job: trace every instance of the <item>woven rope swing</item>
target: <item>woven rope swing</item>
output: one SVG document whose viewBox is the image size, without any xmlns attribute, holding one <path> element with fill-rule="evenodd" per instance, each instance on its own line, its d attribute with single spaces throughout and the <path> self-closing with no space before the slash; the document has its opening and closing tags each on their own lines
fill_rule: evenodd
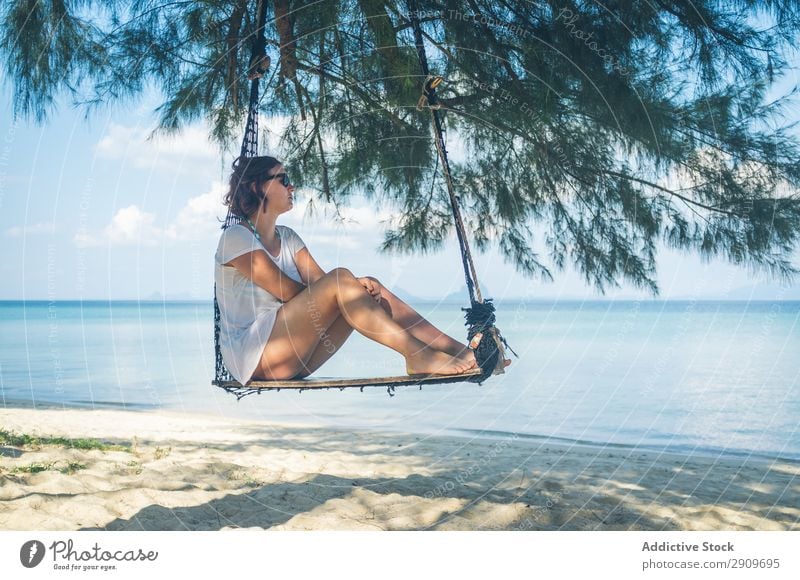
<svg viewBox="0 0 800 580">
<path fill-rule="evenodd" d="M 411 23 L 414 29 L 416 47 L 422 72 L 426 80 L 417 106 L 419 110 L 430 109 L 434 137 L 448 192 L 458 239 L 471 306 L 462 309 L 465 313 L 468 343 L 473 347 L 479 368 L 457 375 L 407 375 L 365 378 L 320 378 L 272 381 L 253 380 L 244 385 L 234 379 L 225 366 L 220 349 L 220 312 L 214 286 L 214 321 L 215 377 L 212 384 L 236 395 L 239 400 L 247 395 L 269 390 L 306 390 L 385 387 L 391 396 L 396 386 L 442 384 L 467 381 L 481 383 L 491 375 L 504 373 L 504 346 L 509 347 L 495 325 L 494 305 L 491 300 L 482 297 L 459 206 L 459 199 L 453 188 L 440 115 L 440 106 L 437 101 L 436 88 L 442 81 L 442 77 L 430 76 L 419 23 L 415 16 L 416 12 L 413 0 L 410 4 Z M 254 40 L 248 75 L 251 84 L 246 127 L 240 155 L 250 157 L 258 155 L 258 118 L 259 80 L 269 68 L 264 32 L 266 13 L 266 0 L 258 0 L 257 36 Z M 229 210 L 221 229 L 238 223 L 240 218 Z M 477 334 L 481 334 L 478 344 L 474 345 Z"/>
</svg>

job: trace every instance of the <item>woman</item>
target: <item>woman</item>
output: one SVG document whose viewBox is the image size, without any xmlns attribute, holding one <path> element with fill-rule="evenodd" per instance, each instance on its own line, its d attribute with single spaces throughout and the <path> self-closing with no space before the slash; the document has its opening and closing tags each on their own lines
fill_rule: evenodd
<svg viewBox="0 0 800 580">
<path fill-rule="evenodd" d="M 240 223 L 223 230 L 215 258 L 216 293 L 220 311 L 220 346 L 227 369 L 242 385 L 251 380 L 279 380 L 303 378 L 314 372 L 331 357 L 354 330 L 404 355 L 408 374 L 457 374 L 476 367 L 474 354 L 469 348 L 437 329 L 373 277 L 357 278 L 346 268 L 337 268 L 327 273 L 318 265 L 301 239 L 291 228 L 276 225 L 277 217 L 292 209 L 294 188 L 280 162 L 271 156 L 236 159 L 225 202 L 235 214 L 243 218 Z"/>
</svg>

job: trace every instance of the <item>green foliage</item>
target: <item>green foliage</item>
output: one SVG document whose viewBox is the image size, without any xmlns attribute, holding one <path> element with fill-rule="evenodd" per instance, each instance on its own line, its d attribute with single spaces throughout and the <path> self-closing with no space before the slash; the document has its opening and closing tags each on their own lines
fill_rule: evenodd
<svg viewBox="0 0 800 580">
<path fill-rule="evenodd" d="M 453 164 L 452 176 L 463 205 L 469 232 L 480 249 L 496 243 L 522 273 L 547 278 L 571 262 L 601 291 L 624 280 L 654 292 L 657 242 L 712 258 L 718 256 L 790 279 L 797 271 L 791 261 L 800 230 L 800 146 L 788 127 L 779 125 L 790 96 L 767 102 L 768 90 L 788 69 L 785 56 L 800 30 L 800 2 L 784 0 L 766 2 L 695 0 L 583 2 L 513 2 L 506 0 L 433 0 L 426 3 L 395 0 L 268 1 L 267 50 L 273 64 L 263 82 L 262 113 L 290 118 L 278 152 L 301 185 L 317 192 L 320 199 L 339 205 L 356 191 L 402 212 L 382 243 L 385 251 L 435 251 L 452 232 L 452 220 L 432 137 L 429 111 L 415 109 L 423 81 L 409 17 L 413 11 L 421 22 L 431 72 L 447 78 L 439 89 L 450 148 L 462 141 L 467 157 Z M 15 95 L 15 113 L 45 119 L 60 91 L 89 106 L 137 97 L 150 83 L 162 89 L 164 100 L 157 110 L 163 131 L 176 131 L 200 118 L 208 121 L 212 137 L 223 147 L 234 148 L 241 135 L 249 88 L 246 74 L 255 28 L 255 1 L 205 0 L 195 2 L 10 0 L 0 7 L 0 48 Z"/>
<path fill-rule="evenodd" d="M 87 465 L 77 462 L 71 461 L 60 467 L 58 467 L 59 462 L 34 463 L 15 467 L 7 471 L 11 474 L 34 474 L 46 471 L 58 471 L 65 475 L 71 475 L 80 470 L 86 469 Z M 0 468 L 0 472 L 5 471 Z"/>
<path fill-rule="evenodd" d="M 23 466 L 19 466 L 12 469 L 10 473 L 23 473 L 34 474 L 39 473 L 44 471 L 53 470 L 55 467 L 55 462 L 49 462 L 47 463 L 35 463 Z"/>
<path fill-rule="evenodd" d="M 170 447 L 163 448 L 161 447 L 156 447 L 154 454 L 155 460 L 159 460 L 166 457 L 170 455 L 172 448 Z"/>
<path fill-rule="evenodd" d="M 70 475 L 80 470 L 86 469 L 87 467 L 86 465 L 78 462 L 74 462 L 70 461 L 63 467 L 59 468 L 59 471 L 63 474 Z"/>
<path fill-rule="evenodd" d="M 121 445 L 105 443 L 96 439 L 88 439 L 82 438 L 76 439 L 72 439 L 60 437 L 38 437 L 25 434 L 20 434 L 0 429 L 0 445 L 7 445 L 17 447 L 26 447 L 39 448 L 43 446 L 59 446 L 82 450 L 119 451 L 124 451 L 129 452 L 131 448 Z"/>
</svg>

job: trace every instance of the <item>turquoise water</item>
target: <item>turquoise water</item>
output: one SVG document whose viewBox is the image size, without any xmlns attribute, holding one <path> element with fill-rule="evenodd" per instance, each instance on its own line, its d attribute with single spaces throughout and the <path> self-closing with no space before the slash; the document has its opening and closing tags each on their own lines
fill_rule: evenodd
<svg viewBox="0 0 800 580">
<path fill-rule="evenodd" d="M 401 388 L 391 398 L 385 390 L 265 393 L 240 400 L 210 385 L 213 373 L 212 304 L 195 302 L 0 302 L 0 402 L 5 405 L 146 409 L 162 408 L 234 417 L 334 426 L 451 434 L 522 434 L 527 436 L 702 453 L 751 454 L 800 459 L 800 331 L 800 302 L 497 302 L 499 327 L 518 355 L 507 373 L 485 383 Z M 339 354 L 316 374 L 323 376 L 362 376 L 404 373 L 403 359 L 397 354 L 354 334 Z M 464 334 L 461 304 L 419 303 L 413 306 L 440 328 L 459 338 Z"/>
</svg>

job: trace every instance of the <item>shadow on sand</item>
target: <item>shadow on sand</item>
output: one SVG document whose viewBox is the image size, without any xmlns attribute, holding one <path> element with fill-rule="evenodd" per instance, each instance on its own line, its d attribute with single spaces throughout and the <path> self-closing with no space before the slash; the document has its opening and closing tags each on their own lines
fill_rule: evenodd
<svg viewBox="0 0 800 580">
<path fill-rule="evenodd" d="M 354 432 L 282 427 L 243 431 L 246 443 L 211 443 L 202 447 L 204 455 L 212 454 L 220 469 L 273 473 L 272 482 L 264 483 L 257 478 L 225 484 L 210 482 L 201 471 L 181 471 L 180 480 L 187 488 L 217 494 L 212 500 L 179 507 L 148 505 L 129 518 L 116 518 L 98 530 L 217 530 L 225 528 L 333 529 L 453 529 L 568 530 L 798 529 L 798 464 L 789 461 L 679 456 L 615 447 L 563 446 L 512 439 L 428 438 L 402 434 L 369 434 Z M 291 476 L 281 477 L 282 467 L 276 456 L 296 463 L 300 458 L 317 457 L 318 472 L 297 467 Z M 174 461 L 196 456 L 198 446 L 190 443 L 170 442 Z M 162 490 L 173 492 L 173 506 L 181 503 L 180 491 L 166 474 Z M 326 469 L 328 459 L 338 467 Z M 193 503 L 187 494 L 185 504 Z"/>
</svg>

